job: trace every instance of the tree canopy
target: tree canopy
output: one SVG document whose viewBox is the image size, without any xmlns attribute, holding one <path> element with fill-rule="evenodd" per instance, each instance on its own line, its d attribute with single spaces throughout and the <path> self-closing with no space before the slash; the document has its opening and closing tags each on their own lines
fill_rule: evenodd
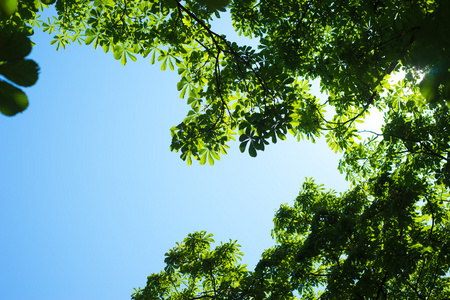
<svg viewBox="0 0 450 300">
<path fill-rule="evenodd" d="M 450 295 L 450 284 L 448 275 L 450 259 L 448 205 L 442 205 L 448 198 L 448 193 L 430 186 L 430 182 L 421 180 L 411 169 L 401 169 L 393 175 L 385 174 L 374 180 L 358 186 L 342 195 L 326 190 L 312 180 L 307 180 L 292 206 L 282 205 L 275 215 L 272 234 L 277 244 L 264 252 L 254 271 L 247 271 L 246 266 L 238 263 L 242 255 L 236 242 L 230 241 L 211 250 L 212 236 L 200 231 L 192 234 L 166 254 L 164 271 L 149 276 L 146 287 L 138 290 L 132 295 L 133 299 L 279 299 L 325 299 L 448 299 Z"/>
<path fill-rule="evenodd" d="M 57 18 L 42 21 L 37 13 L 32 14 L 30 8 L 34 2 L 20 1 L 18 14 L 30 24 L 55 35 L 53 42 L 58 50 L 73 42 L 86 43 L 110 52 L 123 64 L 139 55 L 151 58 L 151 63 L 160 62 L 161 69 L 179 70 L 180 80 L 177 86 L 181 98 L 186 98 L 190 109 L 185 119 L 171 130 L 173 138 L 170 149 L 181 152 L 181 158 L 191 163 L 192 158 L 212 163 L 227 151 L 227 142 L 239 136 L 241 152 L 247 150 L 251 156 L 290 133 L 300 139 L 305 137 L 311 139 L 324 135 L 333 149 L 343 151 L 353 146 L 358 135 L 355 123 L 361 121 L 372 106 L 384 111 L 389 104 L 409 103 L 410 109 L 432 103 L 439 107 L 449 98 L 448 41 L 444 28 L 449 27 L 446 13 L 449 9 L 448 1 L 320 1 L 290 1 L 281 5 L 276 1 L 180 1 L 175 0 L 161 1 L 102 0 L 92 1 L 61 0 L 56 2 Z M 258 50 L 228 41 L 225 35 L 211 31 L 211 23 L 227 7 L 235 28 L 240 34 L 259 40 Z M 381 94 L 394 90 L 387 80 L 392 72 L 404 69 L 408 74 L 401 88 L 423 96 L 397 102 Z M 320 99 L 310 94 L 308 80 L 320 78 L 322 92 L 327 93 L 327 99 Z M 40 7 L 56 1 L 42 1 Z M 427 75 L 417 86 L 424 71 Z M 324 111 L 334 112 L 328 118 Z"/>
<path fill-rule="evenodd" d="M 203 232 L 194 233 L 167 254 L 166 267 L 161 273 L 149 276 L 147 286 L 133 294 L 133 299 L 195 299 L 206 298 L 229 299 L 290 299 L 296 297 L 303 299 L 445 299 L 450 297 L 449 280 L 449 208 L 450 168 L 449 161 L 450 41 L 448 37 L 450 2 L 445 0 L 354 0 L 350 1 L 194 0 L 98 0 L 92 1 L 58 0 L 55 5 L 57 14 L 53 19 L 41 20 L 37 11 L 56 1 L 19 1 L 17 10 L 2 8 L 2 39 L 32 34 L 31 25 L 54 35 L 53 44 L 59 49 L 77 41 L 109 52 L 124 65 L 130 60 L 137 61 L 137 55 L 150 58 L 151 64 L 159 63 L 161 70 L 177 70 L 180 77 L 177 88 L 189 106 L 187 117 L 171 129 L 172 139 L 171 150 L 180 152 L 183 160 L 214 164 L 228 149 L 230 141 L 238 139 L 240 150 L 254 157 L 268 145 L 284 139 L 288 133 L 300 139 L 326 138 L 330 148 L 344 154 L 338 168 L 352 183 L 352 189 L 340 195 L 325 190 L 311 180 L 306 181 L 293 205 L 283 205 L 275 215 L 273 235 L 277 245 L 264 252 L 254 272 L 237 263 L 240 254 L 237 244 L 232 241 L 210 249 L 212 237 Z M 211 24 L 225 12 L 230 14 L 236 32 L 260 42 L 257 48 L 231 42 L 222 33 L 213 31 Z M 384 113 L 385 123 L 380 131 L 363 141 L 356 125 L 374 108 Z M 0 54 L 0 73 L 17 85 L 32 84 L 36 81 L 16 79 L 22 76 L 8 76 L 8 65 L 18 63 Z M 0 111 L 11 116 L 27 107 L 9 96 L 2 97 Z M 309 91 L 311 80 L 318 80 L 325 99 L 320 99 Z M 397 82 L 389 81 L 391 74 L 402 71 L 406 76 Z M 18 88 L 1 80 L 2 94 Z M 6 103 L 15 103 L 15 110 L 4 109 Z M 16 59 L 23 63 L 28 51 Z"/>
</svg>

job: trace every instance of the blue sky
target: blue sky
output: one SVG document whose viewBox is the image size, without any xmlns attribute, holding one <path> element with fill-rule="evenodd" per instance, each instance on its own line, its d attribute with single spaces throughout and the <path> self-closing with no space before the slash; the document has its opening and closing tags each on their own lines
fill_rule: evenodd
<svg viewBox="0 0 450 300">
<path fill-rule="evenodd" d="M 36 85 L 26 90 L 30 101 L 30 107 L 23 113 L 11 118 L 0 116 L 0 288 L 0 300 L 43 299 L 129 299 L 134 287 L 145 286 L 146 276 L 163 268 L 164 253 L 193 231 L 204 230 L 213 233 L 217 242 L 237 239 L 245 255 L 242 262 L 253 268 L 263 250 L 273 245 L 270 235 L 274 213 L 282 203 L 292 203 L 305 177 L 312 177 L 329 188 L 343 192 L 349 185 L 336 169 L 339 157 L 321 141 L 314 145 L 307 141 L 298 142 L 292 138 L 268 147 L 255 158 L 240 153 L 236 143 L 231 143 L 230 152 L 213 166 L 188 165 L 179 158 L 179 154 L 170 152 L 170 128 L 182 121 L 188 110 L 185 100 L 180 99 L 176 88 L 177 72 L 161 71 L 158 65 L 151 66 L 149 60 L 139 59 L 137 63 L 130 62 L 124 67 L 108 53 L 85 46 L 72 45 L 65 50 L 56 51 L 50 44 L 51 37 L 37 29 L 32 39 L 36 44 L 31 55 L 41 67 L 40 78 Z"/>
</svg>

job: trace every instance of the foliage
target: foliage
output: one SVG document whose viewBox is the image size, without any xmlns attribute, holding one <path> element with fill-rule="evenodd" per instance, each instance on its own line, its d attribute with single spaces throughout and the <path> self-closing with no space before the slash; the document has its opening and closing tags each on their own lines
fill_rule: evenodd
<svg viewBox="0 0 450 300">
<path fill-rule="evenodd" d="M 273 235 L 278 244 L 264 252 L 254 271 L 248 271 L 236 263 L 238 257 L 236 247 L 225 260 L 217 260 L 222 250 L 209 251 L 210 237 L 196 232 L 167 254 L 165 271 L 148 277 L 147 286 L 133 294 L 133 299 L 195 299 L 206 298 L 229 299 L 293 299 L 297 296 L 303 299 L 379 299 L 444 299 L 450 296 L 448 273 L 449 269 L 449 154 L 449 57 L 447 36 L 449 3 L 444 1 L 285 1 L 233 1 L 228 5 L 235 29 L 246 36 L 260 40 L 258 49 L 237 45 L 211 29 L 210 24 L 220 13 L 206 2 L 186 1 L 97 1 L 81 7 L 67 0 L 53 26 L 64 29 L 54 38 L 57 46 L 64 46 L 72 40 L 79 40 L 114 53 L 114 57 L 124 64 L 138 54 L 151 57 L 151 63 L 161 62 L 161 70 L 177 68 L 181 78 L 177 88 L 191 107 L 186 119 L 172 130 L 172 150 L 181 151 L 181 157 L 191 163 L 192 157 L 203 163 L 219 158 L 220 153 L 226 154 L 227 143 L 238 134 L 241 152 L 247 150 L 253 157 L 267 145 L 285 137 L 288 132 L 300 139 L 314 139 L 324 135 L 333 150 L 344 152 L 339 168 L 353 184 L 353 188 L 342 195 L 326 192 L 311 180 L 306 181 L 293 206 L 283 205 L 276 214 Z M 362 121 L 371 107 L 385 112 L 385 126 L 362 143 L 355 123 Z M 323 102 L 308 91 L 310 79 L 318 79 L 327 99 Z M 406 73 L 405 78 L 396 83 L 389 81 L 390 74 L 401 70 Z M 82 16 L 73 26 L 66 21 L 74 11 Z M 326 109 L 335 113 L 327 119 Z"/>
<path fill-rule="evenodd" d="M 382 94 L 389 86 L 387 79 L 392 72 L 403 69 L 407 71 L 411 80 L 419 80 L 422 70 L 429 71 L 420 85 L 420 91 L 430 103 L 443 106 L 448 99 L 449 80 L 448 38 L 443 28 L 448 28 L 449 1 L 435 0 L 387 1 L 315 1 L 293 0 L 283 2 L 268 0 L 255 1 L 241 0 L 231 1 L 228 6 L 235 29 L 241 34 L 261 41 L 258 49 L 237 45 L 211 29 L 211 22 L 223 11 L 228 1 L 169 0 L 165 1 L 102 0 L 88 1 L 59 0 L 56 4 L 58 17 L 41 25 L 50 33 L 57 31 L 53 41 L 57 49 L 75 41 L 113 52 L 115 58 L 123 64 L 137 59 L 136 55 L 149 56 L 152 64 L 160 62 L 162 70 L 177 68 L 181 78 L 177 86 L 181 98 L 185 98 L 190 108 L 186 118 L 179 125 L 172 128 L 172 150 L 181 152 L 181 157 L 190 164 L 194 158 L 205 164 L 207 158 L 211 164 L 226 152 L 228 142 L 239 135 L 240 149 L 254 156 L 271 142 L 284 139 L 288 132 L 297 137 L 313 139 L 325 135 L 334 151 L 345 151 L 355 146 L 355 138 L 360 138 L 355 124 L 362 120 L 372 106 L 381 109 L 386 106 Z M 324 102 L 310 94 L 308 81 L 312 79 L 320 79 L 322 91 L 328 96 Z M 327 120 L 325 110 L 334 111 L 334 115 Z"/>
<path fill-rule="evenodd" d="M 448 299 L 450 295 L 450 280 L 448 273 L 450 267 L 449 196 L 442 186 L 435 187 L 429 178 L 420 178 L 409 164 L 392 173 L 384 173 L 339 196 L 332 191 L 326 191 L 312 180 L 307 180 L 292 206 L 282 205 L 275 215 L 273 234 L 277 244 L 264 252 L 254 271 L 248 271 L 236 262 L 240 255 L 234 242 L 222 245 L 209 252 L 210 236 L 202 232 L 189 235 L 185 242 L 167 253 L 165 261 L 167 265 L 163 272 L 149 276 L 145 289 L 136 291 L 131 297 L 136 300 L 153 299 L 295 299 L 295 290 L 299 299 L 380 299 Z"/>
<path fill-rule="evenodd" d="M 27 87 L 34 85 L 38 78 L 39 67 L 35 61 L 25 58 L 30 52 L 32 48 L 31 42 L 27 36 L 32 33 L 32 29 L 25 23 L 35 16 L 35 5 L 34 1 L 22 1 L 19 3 L 13 0 L 4 0 L 0 2 L 0 75 L 4 76 L 6 80 L 0 80 L 0 112 L 7 116 L 12 116 L 26 109 L 28 105 L 28 99 L 25 93 L 21 89 L 16 86 Z"/>
<path fill-rule="evenodd" d="M 148 277 L 148 284 L 144 290 L 136 290 L 135 299 L 146 299 L 147 295 L 153 295 L 150 297 L 162 299 L 179 297 L 187 299 L 194 298 L 200 292 L 203 297 L 225 297 L 238 289 L 240 283 L 248 273 L 245 266 L 236 263 L 242 254 L 239 250 L 239 245 L 232 241 L 217 246 L 214 250 L 210 250 L 211 243 L 214 242 L 212 235 L 202 231 L 189 234 L 183 243 L 179 244 L 167 253 L 165 261 L 167 264 L 164 271 L 158 274 L 154 274 Z"/>
<path fill-rule="evenodd" d="M 20 1 L 18 11 L 3 21 L 2 26 L 30 33 L 25 21 L 54 35 L 53 43 L 58 50 L 73 42 L 84 43 L 109 52 L 124 65 L 138 56 L 149 57 L 151 64 L 159 63 L 161 70 L 177 70 L 180 77 L 177 89 L 190 107 L 185 119 L 171 130 L 173 151 L 180 151 L 183 160 L 214 164 L 226 150 L 230 141 L 238 138 L 240 150 L 254 157 L 268 145 L 284 139 L 288 133 L 299 139 L 325 137 L 331 149 L 344 153 L 339 168 L 352 183 L 352 189 L 341 195 L 326 191 L 308 179 L 293 206 L 283 205 L 276 214 L 273 235 L 277 244 L 265 252 L 254 271 L 248 271 L 236 262 L 240 254 L 234 241 L 210 250 L 211 237 L 203 232 L 193 234 L 167 254 L 165 271 L 150 276 L 147 286 L 133 294 L 133 299 L 195 299 L 206 298 L 229 299 L 292 299 L 298 296 L 304 299 L 378 299 L 449 299 L 449 209 L 450 167 L 449 163 L 450 41 L 448 37 L 450 0 L 354 0 L 350 1 L 262 0 L 184 0 L 81 0 L 56 0 L 57 16 L 44 22 L 36 16 L 37 2 Z M 213 30 L 212 24 L 227 8 L 237 32 L 260 42 L 258 48 L 236 44 Z M 363 121 L 371 108 L 383 111 L 385 123 L 381 130 L 362 142 L 356 123 Z M 320 99 L 310 93 L 310 80 L 318 80 L 325 99 Z M 399 70 L 405 73 L 404 78 L 395 83 L 388 79 Z"/>
</svg>

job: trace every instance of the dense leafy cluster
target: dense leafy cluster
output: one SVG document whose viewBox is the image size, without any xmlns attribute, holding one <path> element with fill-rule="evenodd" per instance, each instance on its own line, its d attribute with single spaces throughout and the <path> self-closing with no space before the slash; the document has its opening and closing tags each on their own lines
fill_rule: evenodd
<svg viewBox="0 0 450 300">
<path fill-rule="evenodd" d="M 421 89 L 430 102 L 438 103 L 447 98 L 448 60 L 448 46 L 443 44 L 446 36 L 441 29 L 449 26 L 445 13 L 449 5 L 444 1 L 415 0 L 411 1 L 309 1 L 291 0 L 280 5 L 279 1 L 232 1 L 228 4 L 235 28 L 239 33 L 260 40 L 260 46 L 256 49 L 228 41 L 224 35 L 212 31 L 211 27 L 214 17 L 218 17 L 228 2 L 202 1 L 158 1 L 108 0 L 86 1 L 61 0 L 56 3 L 58 17 L 42 24 L 44 31 L 57 32 L 54 42 L 58 48 L 77 41 L 103 48 L 105 52 L 112 51 L 115 58 L 126 64 L 129 59 L 135 61 L 138 55 L 151 58 L 151 63 L 160 62 L 162 70 L 177 69 L 181 78 L 177 86 L 181 97 L 187 99 L 190 109 L 185 120 L 171 130 L 173 138 L 170 149 L 181 152 L 181 157 L 191 163 L 192 158 L 212 163 L 226 153 L 227 143 L 239 135 L 240 149 L 254 156 L 268 144 L 284 138 L 288 132 L 300 139 L 304 137 L 313 139 L 324 134 L 333 149 L 343 151 L 354 145 L 354 139 L 359 136 L 355 124 L 366 116 L 370 107 L 382 108 L 381 94 L 386 88 L 388 75 L 403 68 L 408 69 L 413 80 L 419 80 L 418 69 L 433 70 L 426 77 Z M 309 93 L 307 80 L 320 78 L 322 90 L 329 97 L 322 101 Z M 337 112 L 330 120 L 325 117 L 325 109 Z M 428 59 L 430 52 L 443 59 Z"/>
<path fill-rule="evenodd" d="M 12 116 L 26 109 L 28 105 L 28 99 L 25 93 L 16 86 L 27 87 L 34 85 L 38 78 L 39 66 L 32 60 L 26 59 L 32 48 L 31 42 L 27 36 L 32 35 L 32 28 L 26 23 L 35 17 L 36 5 L 35 1 L 20 1 L 20 3 L 16 0 L 4 0 L 0 2 L 0 75 L 4 76 L 6 80 L 0 80 L 0 112 L 7 116 Z"/>
<path fill-rule="evenodd" d="M 277 245 L 264 252 L 254 271 L 249 271 L 237 263 L 240 253 L 235 242 L 225 243 L 211 250 L 212 237 L 203 232 L 193 234 L 166 255 L 167 267 L 160 273 L 149 276 L 147 286 L 133 294 L 133 299 L 295 299 L 449 299 L 450 237 L 449 211 L 450 159 L 450 41 L 448 37 L 450 0 L 353 0 L 349 1 L 265 0 L 94 0 L 56 0 L 57 17 L 41 21 L 36 12 L 46 6 L 34 1 L 21 1 L 15 14 L 2 18 L 1 26 L 31 35 L 29 24 L 55 35 L 53 42 L 58 50 L 73 42 L 85 43 L 109 52 L 124 65 L 138 56 L 149 57 L 151 65 L 159 62 L 161 70 L 177 70 L 180 77 L 177 88 L 190 107 L 186 118 L 172 129 L 172 150 L 181 152 L 181 158 L 191 164 L 193 159 L 212 164 L 225 153 L 231 140 L 239 138 L 239 148 L 254 157 L 268 145 L 284 139 L 288 133 L 299 139 L 325 137 L 332 150 L 344 153 L 339 168 L 352 183 L 352 189 L 338 196 L 307 180 L 293 206 L 283 205 L 275 215 L 273 235 Z M 213 31 L 211 24 L 228 10 L 237 32 L 260 42 L 257 49 L 230 41 L 223 34 Z M 385 125 L 363 142 L 356 125 L 374 108 L 384 112 Z M 310 92 L 309 80 L 318 80 L 325 99 L 320 99 Z M 21 86 L 23 82 L 2 72 L 11 62 L 0 54 L 0 73 Z M 403 70 L 405 77 L 397 82 L 391 82 L 390 75 Z"/>
<path fill-rule="evenodd" d="M 320 299 L 447 299 L 450 295 L 448 272 L 450 266 L 448 246 L 450 239 L 449 231 L 448 194 L 442 189 L 429 188 L 430 182 L 418 177 L 410 166 L 405 166 L 391 174 L 385 173 L 375 179 L 369 181 L 338 197 L 330 192 L 325 192 L 311 181 L 304 182 L 302 191 L 292 207 L 283 205 L 275 216 L 274 236 L 280 245 L 269 251 L 268 259 L 262 259 L 260 264 L 276 269 L 284 264 L 279 261 L 291 262 L 284 269 L 294 289 L 302 292 L 304 288 L 319 285 L 326 287 Z"/>
<path fill-rule="evenodd" d="M 221 245 L 209 252 L 211 237 L 202 232 L 189 235 L 183 243 L 166 254 L 166 267 L 163 272 L 149 276 L 145 289 L 136 290 L 132 299 L 198 299 L 202 298 L 225 299 L 306 299 L 448 299 L 450 295 L 450 280 L 448 273 L 450 267 L 449 194 L 441 187 L 435 189 L 430 181 L 419 177 L 414 169 L 406 165 L 393 173 L 385 173 L 339 196 L 308 179 L 303 185 L 302 190 L 292 206 L 282 205 L 275 215 L 273 234 L 277 244 L 264 252 L 254 271 L 248 271 L 236 262 L 240 255 L 234 242 Z"/>
<path fill-rule="evenodd" d="M 230 8 L 235 28 L 244 35 L 260 38 L 259 50 L 246 47 L 239 47 L 206 29 L 201 29 L 210 42 L 201 39 L 203 49 L 202 84 L 181 66 L 182 81 L 177 85 L 184 95 L 188 91 L 192 109 L 185 121 L 173 129 L 173 149 L 180 149 L 186 158 L 191 154 L 205 163 L 205 152 L 216 152 L 238 131 L 241 151 L 248 149 L 250 156 L 289 132 L 299 138 L 315 138 L 325 134 L 331 148 L 344 154 L 339 167 L 353 183 L 353 188 L 342 195 L 326 192 L 311 180 L 304 183 L 303 188 L 293 206 L 283 205 L 275 216 L 273 236 L 278 244 L 264 252 L 254 271 L 229 272 L 236 275 L 230 285 L 223 289 L 199 288 L 180 282 L 165 285 L 167 299 L 197 299 L 207 297 L 221 299 L 379 299 L 445 299 L 449 297 L 449 192 L 450 183 L 449 146 L 449 40 L 444 29 L 448 27 L 449 2 L 443 1 L 291 1 L 284 3 L 269 1 L 232 1 Z M 385 112 L 385 123 L 381 132 L 374 132 L 372 137 L 359 143 L 355 140 L 359 135 L 355 123 L 362 120 L 372 106 Z M 309 93 L 307 79 L 320 79 L 322 91 L 327 94 L 327 100 L 321 101 Z M 133 294 L 134 299 L 156 299 L 157 295 L 147 288 L 159 286 L 149 281 L 146 288 Z M 401 70 L 405 71 L 406 77 L 398 82 L 389 81 L 390 73 Z M 181 12 L 197 14 L 190 2 L 186 1 Z M 331 119 L 325 119 L 325 108 L 335 112 Z M 198 276 L 214 276 L 210 270 Z M 201 24 L 206 20 L 199 18 L 195 24 Z M 175 13 L 170 18 L 183 18 Z"/>
<path fill-rule="evenodd" d="M 213 241 L 212 235 L 205 232 L 195 232 L 187 237 L 183 243 L 179 244 L 167 253 L 165 261 L 167 265 L 164 271 L 158 274 L 154 274 L 148 277 L 148 284 L 144 290 L 137 290 L 133 297 L 136 299 L 147 299 L 150 295 L 150 298 L 166 299 L 180 297 L 186 299 L 191 299 L 196 297 L 199 293 L 204 297 L 218 297 L 223 298 L 235 292 L 238 288 L 240 283 L 248 273 L 244 265 L 237 264 L 237 262 L 242 254 L 239 250 L 239 245 L 232 241 L 219 245 L 213 250 L 209 249 Z"/>
</svg>

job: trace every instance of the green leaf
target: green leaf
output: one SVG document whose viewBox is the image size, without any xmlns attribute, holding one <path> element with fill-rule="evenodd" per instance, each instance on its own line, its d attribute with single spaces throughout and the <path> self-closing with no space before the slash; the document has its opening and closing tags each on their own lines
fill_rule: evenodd
<svg viewBox="0 0 450 300">
<path fill-rule="evenodd" d="M 113 50 L 114 52 L 114 58 L 117 60 L 121 59 L 123 52 L 123 48 L 119 46 L 114 46 Z"/>
<path fill-rule="evenodd" d="M 177 5 L 177 1 L 175 0 L 165 0 L 164 3 L 166 5 L 170 8 L 174 9 L 174 7 L 175 9 Z"/>
<path fill-rule="evenodd" d="M 34 85 L 38 79 L 39 67 L 35 61 L 26 59 L 20 59 L 22 60 L 10 61 L 5 64 L 0 65 L 0 73 L 8 79 L 18 85 L 26 87 Z"/>
<path fill-rule="evenodd" d="M 200 161 L 199 161 L 201 165 L 204 165 L 206 162 L 207 154 L 206 152 L 200 157 Z"/>
<path fill-rule="evenodd" d="M 0 81 L 0 112 L 7 116 L 12 116 L 16 114 L 25 110 L 28 106 L 28 99 L 25 93 L 21 90 L 4 81 Z"/>
<path fill-rule="evenodd" d="M 239 148 L 241 152 L 241 153 L 245 152 L 246 146 L 248 142 L 248 140 L 247 140 L 243 142 L 239 145 Z"/>
<path fill-rule="evenodd" d="M 105 53 L 107 53 L 109 50 L 109 44 L 105 42 L 102 44 L 102 47 Z"/>
<path fill-rule="evenodd" d="M 220 150 L 222 154 L 226 155 L 227 153 L 227 152 L 224 146 L 220 145 L 219 146 Z"/>
<path fill-rule="evenodd" d="M 186 94 L 187 87 L 186 86 L 181 90 L 180 94 L 180 98 L 182 98 L 182 100 L 185 96 L 185 92 Z"/>
<path fill-rule="evenodd" d="M 18 60 L 23 58 L 27 56 L 31 51 L 32 47 L 31 42 L 25 34 L 16 32 L 9 37 L 3 40 L 0 36 L 0 61 L 7 61 Z"/>
<path fill-rule="evenodd" d="M 253 144 L 254 143 L 250 143 L 249 148 L 249 150 L 248 150 L 251 157 L 255 157 L 257 156 L 257 152 Z"/>
<path fill-rule="evenodd" d="M 250 138 L 245 134 L 241 134 L 239 138 L 239 141 L 242 142 Z"/>
<path fill-rule="evenodd" d="M 188 105 L 193 103 L 197 101 L 198 99 L 194 97 L 189 97 L 187 103 Z"/>
<path fill-rule="evenodd" d="M 153 51 L 153 53 L 151 59 L 151 63 L 152 65 L 156 63 L 155 62 L 156 51 Z"/>
<path fill-rule="evenodd" d="M 436 101 L 438 99 L 439 95 L 439 83 L 437 79 L 436 78 L 437 76 L 431 72 L 428 72 L 424 77 L 420 84 L 420 92 L 427 101 L 432 103 Z"/>
<path fill-rule="evenodd" d="M 180 80 L 177 84 L 177 90 L 180 91 L 182 90 L 186 83 L 187 82 L 185 78 L 182 78 L 181 81 Z"/>
<path fill-rule="evenodd" d="M 107 6 L 114 7 L 115 4 L 113 0 L 95 0 L 94 2 L 94 6 L 100 6 L 104 5 Z"/>
<path fill-rule="evenodd" d="M 284 81 L 285 86 L 286 85 L 288 85 L 294 82 L 294 78 L 290 77 L 288 78 Z"/>
<path fill-rule="evenodd" d="M 212 152 L 209 152 L 208 155 L 208 161 L 211 166 L 215 165 L 214 164 L 214 160 L 212 156 L 211 155 Z"/>
<path fill-rule="evenodd" d="M 281 140 L 285 140 L 286 138 L 286 137 L 282 132 L 278 131 L 276 133 L 279 139 L 280 137 Z"/>
<path fill-rule="evenodd" d="M 272 143 L 276 144 L 274 143 L 278 143 L 277 142 L 276 134 L 274 133 L 271 135 Z"/>
<path fill-rule="evenodd" d="M 137 60 L 136 56 L 135 56 L 132 54 L 128 52 L 129 53 L 127 53 L 129 57 L 130 57 L 133 62 L 136 62 Z"/>
<path fill-rule="evenodd" d="M 0 16 L 8 17 L 12 15 L 17 9 L 18 4 L 18 0 L 1 0 L 0 3 Z"/>
<path fill-rule="evenodd" d="M 84 39 L 86 40 L 84 40 L 86 45 L 89 45 L 98 37 L 94 36 L 89 36 Z"/>
<path fill-rule="evenodd" d="M 40 0 L 43 4 L 47 5 L 51 5 L 55 3 L 57 1 L 55 0 Z"/>
<path fill-rule="evenodd" d="M 211 155 L 215 158 L 213 159 L 220 160 L 220 158 L 219 154 L 213 151 L 209 152 L 211 153 Z"/>
<path fill-rule="evenodd" d="M 256 150 L 264 151 L 265 147 L 264 143 L 263 141 L 265 140 L 260 140 L 259 142 L 255 142 L 253 143 Z"/>
</svg>

